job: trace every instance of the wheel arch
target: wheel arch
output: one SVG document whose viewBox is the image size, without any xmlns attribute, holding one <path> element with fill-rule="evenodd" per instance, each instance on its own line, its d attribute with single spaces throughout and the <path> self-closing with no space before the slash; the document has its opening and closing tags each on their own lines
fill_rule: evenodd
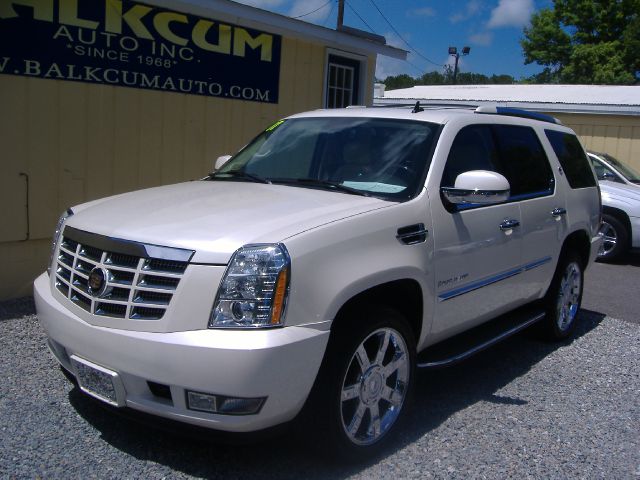
<svg viewBox="0 0 640 480">
<path fill-rule="evenodd" d="M 562 246 L 558 260 L 558 265 L 562 259 L 571 252 L 575 252 L 579 257 L 582 269 L 585 270 L 589 262 L 590 250 L 591 244 L 589 235 L 586 230 L 578 230 L 569 234 L 565 239 Z"/>
<path fill-rule="evenodd" d="M 603 205 L 603 214 L 607 214 L 612 216 L 619 220 L 623 224 L 626 229 L 629 236 L 631 236 L 632 230 L 630 219 L 628 215 L 624 210 L 617 208 L 609 206 Z"/>
<path fill-rule="evenodd" d="M 420 337 L 423 325 L 424 304 L 422 286 L 414 279 L 405 278 L 384 283 L 371 287 L 349 298 L 339 309 L 331 325 L 332 332 L 338 329 L 348 328 L 349 321 L 359 316 L 353 314 L 360 309 L 367 309 L 374 305 L 383 305 L 394 309 L 401 313 L 408 323 L 417 342 Z"/>
</svg>

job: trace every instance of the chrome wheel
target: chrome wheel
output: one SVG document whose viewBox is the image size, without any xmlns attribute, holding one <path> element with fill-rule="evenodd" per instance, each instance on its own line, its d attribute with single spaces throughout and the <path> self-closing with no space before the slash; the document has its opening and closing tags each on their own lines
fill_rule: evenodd
<svg viewBox="0 0 640 480">
<path fill-rule="evenodd" d="M 603 242 L 598 252 L 598 257 L 605 257 L 611 253 L 616 247 L 618 240 L 618 235 L 616 230 L 610 223 L 603 221 L 599 233 L 603 237 Z"/>
<path fill-rule="evenodd" d="M 410 360 L 407 344 L 399 332 L 391 328 L 380 328 L 371 333 L 360 344 L 352 356 L 343 379 L 341 388 L 340 409 L 343 430 L 351 442 L 358 445 L 372 445 L 389 431 L 399 416 L 407 393 L 410 374 Z"/>
<path fill-rule="evenodd" d="M 567 330 L 573 322 L 580 306 L 580 300 L 582 285 L 582 274 L 580 266 L 575 262 L 568 263 L 561 279 L 559 287 L 556 307 L 557 311 L 557 317 L 556 315 L 558 329 L 562 332 Z"/>
</svg>

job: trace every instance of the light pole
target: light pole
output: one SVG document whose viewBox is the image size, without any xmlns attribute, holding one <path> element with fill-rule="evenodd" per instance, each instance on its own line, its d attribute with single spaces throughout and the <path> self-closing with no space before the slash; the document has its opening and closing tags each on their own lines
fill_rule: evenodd
<svg viewBox="0 0 640 480">
<path fill-rule="evenodd" d="M 462 52 L 458 54 L 457 47 L 449 47 L 448 51 L 450 55 L 455 58 L 454 72 L 453 79 L 453 84 L 456 84 L 457 82 L 458 60 L 459 62 L 460 55 L 467 56 L 470 52 L 470 46 L 466 46 L 462 48 Z"/>
</svg>

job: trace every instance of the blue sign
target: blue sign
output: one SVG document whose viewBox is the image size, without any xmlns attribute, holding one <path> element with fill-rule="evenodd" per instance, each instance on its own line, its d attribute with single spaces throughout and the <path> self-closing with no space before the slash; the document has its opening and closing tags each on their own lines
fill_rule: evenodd
<svg viewBox="0 0 640 480">
<path fill-rule="evenodd" d="M 199 17 L 127 0 L 0 0 L 0 74 L 85 82 L 278 104 L 281 40 L 280 36 L 211 19 Z"/>
</svg>

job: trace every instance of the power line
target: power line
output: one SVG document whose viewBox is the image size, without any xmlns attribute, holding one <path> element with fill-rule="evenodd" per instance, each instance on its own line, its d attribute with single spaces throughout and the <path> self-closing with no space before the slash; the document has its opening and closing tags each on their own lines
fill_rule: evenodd
<svg viewBox="0 0 640 480">
<path fill-rule="evenodd" d="M 309 12 L 302 15 L 292 17 L 290 18 L 298 19 L 312 14 L 315 13 L 328 5 L 334 1 L 335 0 L 330 0 L 326 2 L 326 3 L 312 11 Z"/>
<path fill-rule="evenodd" d="M 350 4 L 349 2 L 345 0 L 346 5 L 352 10 L 355 14 L 369 29 L 372 33 L 376 33 L 373 29 L 360 15 Z"/>
<path fill-rule="evenodd" d="M 407 63 L 419 72 L 424 75 L 426 72 L 422 69 L 411 62 L 405 59 L 404 61 Z"/>
<path fill-rule="evenodd" d="M 345 3 L 358 17 L 369 29 L 372 33 L 377 34 L 374 30 L 358 13 L 352 5 L 350 5 L 349 1 L 345 0 Z M 422 74 L 426 73 L 425 72 L 424 70 L 419 67 L 408 60 L 404 59 L 405 62 L 407 63 L 417 71 Z"/>
<path fill-rule="evenodd" d="M 369 29 L 372 33 L 377 34 L 375 31 L 364 19 L 355 9 L 349 2 L 348 0 L 345 0 L 345 3 L 353 12 Z M 424 70 L 417 66 L 411 62 L 405 59 L 404 61 L 407 63 L 417 71 L 422 74 L 425 74 Z"/>
<path fill-rule="evenodd" d="M 328 15 L 323 23 L 323 26 L 326 26 L 327 23 L 331 18 L 337 2 L 334 0 L 330 11 Z"/>
<path fill-rule="evenodd" d="M 441 67 L 445 66 L 443 64 L 435 62 L 423 55 L 408 43 L 399 32 L 391 23 L 383 13 L 374 1 L 375 0 L 370 0 L 371 3 L 394 32 L 410 50 L 423 59 L 432 64 Z"/>
</svg>

